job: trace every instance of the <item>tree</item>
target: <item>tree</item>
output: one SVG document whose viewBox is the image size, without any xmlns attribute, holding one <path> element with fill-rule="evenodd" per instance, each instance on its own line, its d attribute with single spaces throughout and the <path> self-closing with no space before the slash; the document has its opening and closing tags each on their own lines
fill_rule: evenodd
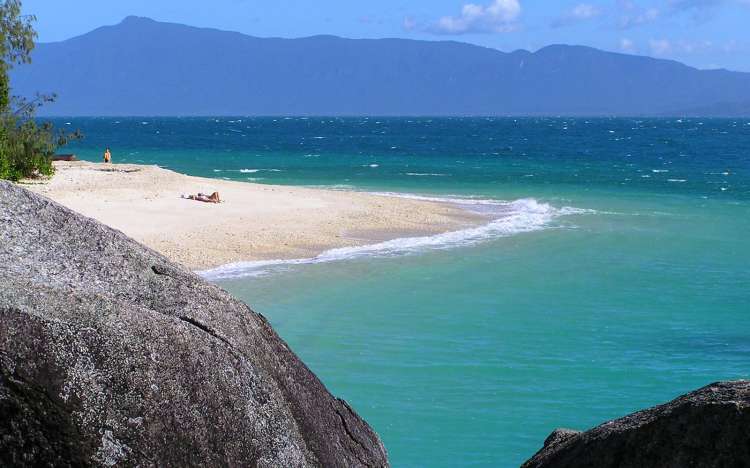
<svg viewBox="0 0 750 468">
<path fill-rule="evenodd" d="M 21 0 L 5 0 L 0 7 L 0 112 L 6 112 L 10 110 L 10 86 L 9 71 L 15 64 L 31 63 L 31 55 L 37 35 L 32 25 L 36 18 L 32 15 L 21 15 Z"/>
<path fill-rule="evenodd" d="M 64 145 L 68 140 L 80 137 L 80 133 L 56 133 L 49 123 L 38 124 L 34 118 L 36 109 L 43 104 L 54 100 L 55 96 L 38 95 L 31 101 L 18 97 L 11 97 L 9 73 L 13 66 L 31 62 L 31 53 L 37 36 L 32 23 L 37 19 L 32 15 L 21 15 L 21 0 L 4 0 L 0 5 L 0 179 L 18 180 L 22 178 L 54 174 L 54 168 L 51 159 L 57 147 Z"/>
</svg>

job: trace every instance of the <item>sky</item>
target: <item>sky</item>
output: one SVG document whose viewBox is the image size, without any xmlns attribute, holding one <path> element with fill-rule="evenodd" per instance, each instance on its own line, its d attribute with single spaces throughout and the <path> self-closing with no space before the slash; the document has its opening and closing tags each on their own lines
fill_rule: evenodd
<svg viewBox="0 0 750 468">
<path fill-rule="evenodd" d="M 750 72 L 750 0 L 470 0 L 376 0 L 209 0 L 23 0 L 24 13 L 37 16 L 36 28 L 41 42 L 59 41 L 85 33 L 100 26 L 115 24 L 130 15 L 144 16 L 157 20 L 236 31 L 260 37 L 302 37 L 320 34 L 329 34 L 352 38 L 375 38 L 394 37 L 427 40 L 453 40 L 471 43 L 506 51 L 525 49 L 533 51 L 550 44 L 585 45 L 611 51 L 672 59 L 703 69 L 720 68 Z"/>
</svg>

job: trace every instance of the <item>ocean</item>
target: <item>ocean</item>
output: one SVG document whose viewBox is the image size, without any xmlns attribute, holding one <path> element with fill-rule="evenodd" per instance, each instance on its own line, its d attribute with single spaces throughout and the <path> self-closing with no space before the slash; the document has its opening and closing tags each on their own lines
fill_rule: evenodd
<svg viewBox="0 0 750 468">
<path fill-rule="evenodd" d="M 114 162 L 155 164 L 187 174 L 262 183 L 313 186 L 450 200 L 493 217 L 485 226 L 431 237 L 401 239 L 361 248 L 333 250 L 311 259 L 237 265 L 203 273 L 268 317 L 278 332 L 336 396 L 346 399 L 380 434 L 395 467 L 516 466 L 540 448 L 546 436 L 557 427 L 586 429 L 641 408 L 660 403 L 717 380 L 750 378 L 750 119 L 544 118 L 57 118 L 57 127 L 81 129 L 87 138 L 65 149 L 84 159 L 99 160 L 106 145 L 112 148 Z"/>
</svg>

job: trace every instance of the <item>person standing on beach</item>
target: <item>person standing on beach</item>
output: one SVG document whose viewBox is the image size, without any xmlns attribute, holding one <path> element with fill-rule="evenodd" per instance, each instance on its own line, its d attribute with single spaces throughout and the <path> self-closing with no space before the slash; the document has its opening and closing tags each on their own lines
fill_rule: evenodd
<svg viewBox="0 0 750 468">
<path fill-rule="evenodd" d="M 109 147 L 107 147 L 104 153 L 104 157 L 103 158 L 105 163 L 111 163 L 111 153 Z"/>
</svg>

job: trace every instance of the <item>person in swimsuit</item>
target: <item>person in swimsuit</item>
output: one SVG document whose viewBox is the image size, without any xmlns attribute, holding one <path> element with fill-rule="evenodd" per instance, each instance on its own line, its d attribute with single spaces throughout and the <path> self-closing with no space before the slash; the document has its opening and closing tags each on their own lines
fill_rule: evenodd
<svg viewBox="0 0 750 468">
<path fill-rule="evenodd" d="M 104 162 L 105 163 L 111 163 L 111 153 L 109 148 L 107 147 L 104 153 L 104 158 L 103 156 Z"/>
<path fill-rule="evenodd" d="M 218 192 L 213 192 L 210 196 L 202 193 L 198 193 L 197 195 L 193 195 L 183 196 L 181 197 L 192 200 L 204 202 L 209 203 L 221 203 L 220 197 Z"/>
</svg>

